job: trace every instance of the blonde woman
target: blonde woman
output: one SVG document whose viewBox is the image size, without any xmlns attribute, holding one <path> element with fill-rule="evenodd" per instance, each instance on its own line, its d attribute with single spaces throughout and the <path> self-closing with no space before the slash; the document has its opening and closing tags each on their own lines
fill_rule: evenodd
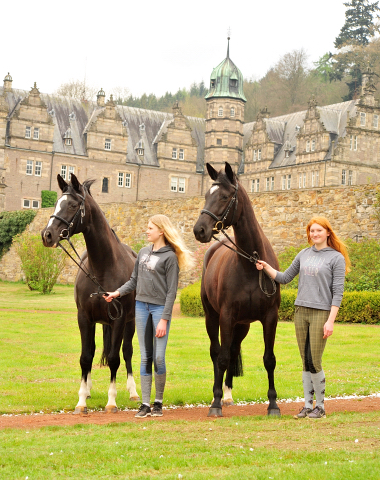
<svg viewBox="0 0 380 480">
<path fill-rule="evenodd" d="M 325 217 L 313 217 L 309 222 L 306 228 L 307 239 L 310 247 L 299 252 L 288 269 L 283 273 L 277 271 L 264 261 L 258 261 L 256 266 L 258 270 L 264 269 L 267 274 L 279 283 L 284 284 L 288 283 L 298 274 L 300 274 L 294 319 L 297 341 L 303 365 L 302 377 L 305 401 L 305 405 L 295 418 L 309 418 L 316 419 L 325 417 L 325 411 L 324 404 L 326 381 L 324 372 L 322 368 L 322 357 L 327 338 L 333 334 L 334 324 L 343 296 L 345 274 L 350 271 L 350 262 L 346 247 L 334 232 L 330 223 Z M 316 398 L 316 405 L 313 410 L 314 393 Z"/>
<path fill-rule="evenodd" d="M 142 403 L 136 416 L 138 418 L 144 418 L 148 416 L 162 416 L 162 406 L 166 377 L 165 355 L 170 327 L 172 311 L 177 292 L 179 271 L 190 266 L 192 262 L 191 253 L 186 247 L 178 232 L 173 226 L 169 218 L 164 215 L 156 215 L 150 218 L 146 232 L 148 240 L 152 244 L 141 249 L 137 257 L 135 267 L 130 280 L 113 292 L 103 296 L 107 302 L 136 290 L 136 325 L 141 355 L 141 365 L 140 369 L 142 396 Z M 150 405 L 152 381 L 152 363 L 154 367 L 156 395 L 152 411 Z"/>
</svg>

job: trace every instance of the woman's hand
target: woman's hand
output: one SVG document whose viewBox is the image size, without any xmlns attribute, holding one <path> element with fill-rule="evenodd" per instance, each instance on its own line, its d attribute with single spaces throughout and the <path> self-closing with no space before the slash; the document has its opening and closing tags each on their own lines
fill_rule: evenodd
<svg viewBox="0 0 380 480">
<path fill-rule="evenodd" d="M 324 334 L 323 339 L 325 339 L 332 335 L 333 333 L 334 325 L 334 321 L 333 321 L 329 319 L 324 325 Z"/>
<path fill-rule="evenodd" d="M 256 265 L 257 270 L 265 270 L 266 273 L 274 280 L 277 274 L 277 271 L 271 267 L 268 263 L 262 260 L 257 260 Z"/>
<path fill-rule="evenodd" d="M 257 270 L 262 270 L 269 265 L 264 261 L 260 260 L 257 260 L 256 265 Z"/>
<path fill-rule="evenodd" d="M 158 324 L 156 330 L 156 335 L 154 335 L 158 338 L 163 337 L 166 335 L 167 324 L 168 320 L 162 319 L 161 319 Z"/>
<path fill-rule="evenodd" d="M 110 302 L 115 298 L 119 297 L 120 295 L 119 291 L 116 291 L 112 292 L 107 292 L 107 296 L 106 294 L 103 294 L 103 298 L 108 302 Z"/>
</svg>

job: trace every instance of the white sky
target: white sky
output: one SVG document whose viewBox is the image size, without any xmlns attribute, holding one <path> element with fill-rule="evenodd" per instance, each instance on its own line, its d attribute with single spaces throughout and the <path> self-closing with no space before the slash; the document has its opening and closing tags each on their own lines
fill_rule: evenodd
<svg viewBox="0 0 380 480">
<path fill-rule="evenodd" d="M 2 7 L 1 36 L 3 43 L 1 58 L 0 82 L 9 71 L 13 75 L 13 88 L 28 89 L 36 82 L 41 92 L 52 93 L 64 82 L 85 78 L 88 84 L 98 89 L 103 88 L 107 95 L 112 87 L 126 87 L 135 96 L 152 93 L 161 96 L 167 91 L 174 93 L 180 88 L 189 88 L 192 83 L 204 81 L 208 87 L 211 70 L 226 57 L 227 29 L 231 28 L 230 57 L 242 72 L 245 78 L 260 78 L 286 53 L 303 47 L 308 54 L 310 64 L 328 51 L 334 51 L 333 43 L 345 21 L 345 8 L 342 0 L 244 0 L 240 1 L 208 0 L 177 1 L 171 0 L 108 1 L 70 0 L 61 1 L 43 0 L 7 0 Z"/>
</svg>

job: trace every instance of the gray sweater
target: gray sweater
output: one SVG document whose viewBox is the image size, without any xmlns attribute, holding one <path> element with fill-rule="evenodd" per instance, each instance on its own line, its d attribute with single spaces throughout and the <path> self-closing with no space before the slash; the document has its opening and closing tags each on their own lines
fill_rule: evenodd
<svg viewBox="0 0 380 480">
<path fill-rule="evenodd" d="M 172 311 L 177 292 L 178 284 L 179 269 L 177 256 L 171 246 L 166 246 L 154 252 L 152 245 L 141 249 L 137 257 L 133 272 L 129 281 L 117 289 L 122 297 L 136 289 L 136 300 L 148 303 L 165 306 L 162 316 L 163 319 L 170 320 L 172 315 Z"/>
<path fill-rule="evenodd" d="M 300 274 L 297 298 L 294 305 L 330 311 L 332 305 L 340 307 L 343 295 L 345 274 L 345 260 L 342 254 L 331 247 L 328 247 L 318 250 L 313 246 L 299 252 L 288 269 L 284 273 L 278 272 L 275 279 L 278 283 L 285 284 L 290 282 L 298 273 Z"/>
</svg>

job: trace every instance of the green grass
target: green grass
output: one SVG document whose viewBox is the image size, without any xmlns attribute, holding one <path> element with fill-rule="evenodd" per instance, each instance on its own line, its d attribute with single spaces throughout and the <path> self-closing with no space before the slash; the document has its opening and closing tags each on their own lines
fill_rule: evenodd
<svg viewBox="0 0 380 480">
<path fill-rule="evenodd" d="M 76 406 L 80 380 L 80 339 L 73 300 L 73 289 L 68 287 L 58 287 L 53 295 L 42 295 L 28 290 L 25 285 L 0 282 L 0 307 L 1 311 L 0 364 L 0 413 L 23 413 L 45 411 L 71 410 Z M 363 395 L 379 392 L 380 377 L 380 326 L 336 324 L 333 336 L 329 339 L 324 356 L 324 368 L 327 378 L 327 394 L 334 397 L 346 394 L 359 394 Z M 203 318 L 173 318 L 167 353 L 168 380 L 165 395 L 165 403 L 178 405 L 210 402 L 212 398 L 212 366 L 209 355 L 209 340 L 205 330 Z M 234 401 L 265 401 L 268 386 L 266 372 L 262 362 L 263 351 L 262 326 L 257 322 L 251 325 L 251 331 L 243 343 L 244 376 L 234 380 Z M 301 366 L 292 323 L 280 323 L 278 327 L 275 348 L 277 359 L 275 378 L 278 397 L 282 399 L 302 397 Z M 102 328 L 98 325 L 96 342 L 97 346 L 92 378 L 93 382 L 92 398 L 87 402 L 90 409 L 103 408 L 107 402 L 107 394 L 109 383 L 109 369 L 98 365 L 102 349 Z M 118 394 L 117 403 L 120 408 L 135 408 L 136 404 L 129 401 L 126 389 L 126 372 L 122 362 L 117 379 Z M 139 346 L 135 334 L 133 365 L 139 393 Z"/>
<path fill-rule="evenodd" d="M 335 479 L 378 480 L 380 468 L 379 450 L 380 440 L 380 422 L 378 413 L 335 413 L 319 421 L 296 421 L 291 418 L 243 417 L 208 419 L 205 411 L 205 420 L 196 422 L 149 420 L 137 423 L 20 429 L 5 429 L 0 432 L 0 479 L 78 479 L 107 478 L 160 479 L 237 479 L 326 480 Z M 72 287 L 56 286 L 53 294 L 44 296 L 28 290 L 25 285 L 0 282 L 0 391 L 0 412 L 5 413 L 72 410 L 77 402 L 80 376 L 79 360 L 80 342 Z M 324 358 L 324 367 L 328 380 L 327 393 L 332 396 L 347 394 L 367 394 L 379 391 L 380 369 L 380 326 L 338 324 L 328 342 Z M 168 380 L 165 396 L 165 404 L 209 403 L 212 397 L 212 370 L 209 355 L 209 342 L 202 318 L 181 317 L 173 320 L 167 354 Z M 300 358 L 297 350 L 293 323 L 279 323 L 275 349 L 277 360 L 275 379 L 279 398 L 294 398 L 302 395 Z M 262 363 L 263 345 L 261 324 L 255 323 L 243 344 L 245 377 L 235 379 L 234 400 L 265 400 L 267 387 L 266 373 Z M 93 373 L 94 386 L 88 408 L 105 408 L 110 370 L 95 365 Z M 126 374 L 124 367 L 119 369 L 117 405 L 122 408 L 137 406 L 128 400 L 125 388 Z M 134 369 L 139 392 L 139 348 L 135 337 Z M 98 328 L 96 362 L 100 360 L 101 349 L 101 328 Z"/>
</svg>

